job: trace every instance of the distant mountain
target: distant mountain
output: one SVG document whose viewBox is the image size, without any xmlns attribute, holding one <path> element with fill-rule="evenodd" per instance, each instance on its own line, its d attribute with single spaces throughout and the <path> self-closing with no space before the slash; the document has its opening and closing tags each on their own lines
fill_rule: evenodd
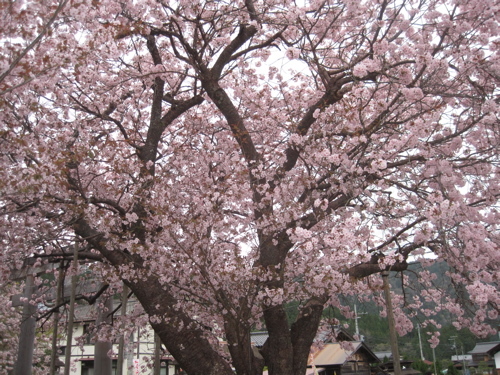
<svg viewBox="0 0 500 375">
<path fill-rule="evenodd" d="M 440 344 L 435 348 L 434 353 L 427 340 L 431 337 L 427 332 L 438 330 L 434 326 L 422 327 L 420 331 L 420 340 L 417 327 L 426 318 L 417 311 L 412 319 L 415 329 L 398 340 L 401 355 L 407 359 L 416 360 L 421 359 L 420 342 L 425 359 L 433 361 L 433 354 L 437 360 L 450 360 L 451 356 L 468 352 L 474 348 L 476 342 L 498 340 L 497 336 L 483 339 L 479 339 L 466 329 L 458 331 L 451 325 L 452 317 L 449 311 L 441 308 L 438 313 L 431 318 L 441 325 L 440 331 Z M 361 302 L 355 297 L 349 296 L 342 299 L 343 304 L 348 305 L 353 309 L 356 303 L 358 315 L 358 327 L 360 334 L 364 336 L 366 342 L 373 351 L 390 351 L 388 319 L 380 317 L 381 308 L 372 301 Z M 407 301 L 412 301 L 414 296 L 421 295 L 424 288 L 418 280 L 418 273 L 424 269 L 419 263 L 412 263 L 404 275 L 410 279 L 407 285 L 403 287 L 400 273 L 391 273 L 390 278 L 391 289 L 397 294 L 404 294 Z M 455 299 L 467 297 L 465 291 L 456 289 L 447 273 L 454 271 L 444 262 L 437 262 L 426 268 L 437 277 L 432 281 L 432 285 L 441 289 L 446 296 L 450 296 Z M 355 333 L 356 325 L 354 319 L 346 319 L 337 309 L 327 308 L 324 312 L 325 318 L 335 318 L 342 324 L 348 323 L 351 335 Z M 299 302 L 288 304 L 287 310 L 291 322 L 295 319 Z M 435 310 L 435 306 L 428 304 L 425 308 Z"/>
<path fill-rule="evenodd" d="M 420 331 L 420 340 L 424 357 L 431 361 L 433 357 L 433 352 L 427 340 L 431 337 L 427 332 L 439 330 L 440 334 L 440 343 L 434 350 L 436 359 L 450 359 L 452 355 L 466 353 L 474 348 L 476 342 L 496 340 L 496 336 L 483 339 L 476 338 L 468 329 L 458 331 L 451 323 L 453 318 L 450 312 L 443 307 L 432 318 L 442 327 L 438 329 L 432 326 L 422 327 Z M 358 324 L 360 334 L 364 335 L 367 343 L 374 351 L 390 350 L 387 319 L 379 317 L 380 307 L 373 302 L 367 302 L 361 303 L 357 302 L 357 308 L 359 317 Z M 418 273 L 424 269 L 420 263 L 412 263 L 404 274 L 410 280 L 403 287 L 400 273 L 392 273 L 390 279 L 391 289 L 397 294 L 404 294 L 406 301 L 412 301 L 414 296 L 419 296 L 425 288 L 418 280 Z M 467 301 L 466 291 L 455 286 L 447 274 L 454 271 L 444 262 L 437 262 L 426 268 L 437 277 L 432 281 L 432 285 L 442 290 L 444 296 L 449 296 L 453 299 L 460 299 Z M 418 331 L 417 326 L 426 319 L 420 312 L 415 312 L 415 317 L 411 319 L 415 327 L 413 331 L 403 337 L 399 337 L 400 353 L 408 359 L 420 359 L 420 348 Z M 355 324 L 352 318 L 349 322 L 351 332 L 355 331 Z M 434 305 L 428 304 L 423 307 L 436 310 Z"/>
</svg>

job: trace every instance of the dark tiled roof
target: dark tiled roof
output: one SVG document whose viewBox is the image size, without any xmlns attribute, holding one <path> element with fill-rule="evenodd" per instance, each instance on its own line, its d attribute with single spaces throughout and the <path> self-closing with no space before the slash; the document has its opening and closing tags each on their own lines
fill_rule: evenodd
<svg viewBox="0 0 500 375">
<path fill-rule="evenodd" d="M 496 341 L 492 342 L 483 342 L 477 343 L 473 350 L 467 353 L 470 354 L 482 354 L 486 353 L 495 347 L 499 344 L 500 344 L 500 341 Z"/>
</svg>

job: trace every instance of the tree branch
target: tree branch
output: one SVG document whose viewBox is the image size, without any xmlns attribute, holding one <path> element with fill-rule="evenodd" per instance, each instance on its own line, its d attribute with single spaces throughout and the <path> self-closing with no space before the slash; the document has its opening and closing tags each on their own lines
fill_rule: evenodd
<svg viewBox="0 0 500 375">
<path fill-rule="evenodd" d="M 233 54 L 242 46 L 253 36 L 256 34 L 257 30 L 255 26 L 241 25 L 239 33 L 221 53 L 219 57 L 210 71 L 211 73 L 211 79 L 217 81 L 221 77 L 222 71 L 229 61 L 233 60 Z"/>
<path fill-rule="evenodd" d="M 104 284 L 93 296 L 89 297 L 83 295 L 79 295 L 75 297 L 75 301 L 78 300 L 85 300 L 89 305 L 93 305 L 102 294 L 109 288 L 109 284 Z M 53 313 L 59 311 L 60 307 L 67 305 L 70 301 L 71 300 L 67 297 L 64 301 L 57 305 L 44 312 L 44 313 L 37 317 L 37 321 L 44 319 L 44 318 L 49 316 Z"/>
<path fill-rule="evenodd" d="M 68 0 L 62 0 L 59 4 L 54 13 L 47 22 L 45 26 L 43 26 L 41 31 L 35 39 L 19 54 L 9 66 L 7 70 L 0 75 L 0 83 L 11 73 L 24 57 L 30 51 L 38 44 L 48 31 L 59 15 L 68 2 Z M 1 91 L 0 95 L 4 94 L 7 91 Z M 26 82 L 24 83 L 30 82 L 31 78 Z M 17 85 L 18 88 L 21 85 Z"/>
<path fill-rule="evenodd" d="M 352 76 L 341 75 L 335 78 L 330 78 L 330 81 L 324 94 L 318 101 L 308 108 L 307 112 L 297 126 L 295 133 L 302 136 L 306 135 L 312 125 L 316 121 L 315 114 L 317 110 L 323 110 L 342 99 L 345 92 L 342 89 L 344 85 L 354 80 Z M 285 150 L 286 160 L 281 168 L 285 172 L 290 171 L 295 166 L 301 151 L 292 145 Z"/>
</svg>

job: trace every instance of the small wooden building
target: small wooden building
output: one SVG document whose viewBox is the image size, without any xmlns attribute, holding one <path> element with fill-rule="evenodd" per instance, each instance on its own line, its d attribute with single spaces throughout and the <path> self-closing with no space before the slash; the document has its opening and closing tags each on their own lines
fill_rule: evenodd
<svg viewBox="0 0 500 375">
<path fill-rule="evenodd" d="M 500 343 L 500 341 L 494 341 L 490 342 L 481 342 L 477 343 L 473 350 L 467 353 L 472 355 L 472 361 L 467 364 L 467 367 L 471 368 L 475 368 L 484 374 L 495 375 L 498 373 L 497 366 L 495 360 L 495 356 L 498 352 Z"/>
<path fill-rule="evenodd" d="M 331 343 L 325 344 L 323 348 L 318 351 L 311 356 L 308 364 L 309 372 L 314 373 L 315 370 L 318 375 L 370 375 L 371 371 L 371 365 L 381 362 L 378 358 L 363 342 L 357 341 L 341 343 Z"/>
</svg>

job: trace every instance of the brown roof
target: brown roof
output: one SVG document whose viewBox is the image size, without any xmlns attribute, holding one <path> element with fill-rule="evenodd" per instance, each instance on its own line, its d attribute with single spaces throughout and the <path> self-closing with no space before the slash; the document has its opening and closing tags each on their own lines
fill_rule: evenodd
<svg viewBox="0 0 500 375">
<path fill-rule="evenodd" d="M 350 349 L 344 349 L 340 343 L 332 343 L 326 344 L 321 350 L 316 353 L 314 353 L 312 357 L 309 361 L 308 366 L 312 366 L 314 364 L 316 366 L 339 365 L 343 365 L 352 355 L 361 349 L 366 350 L 373 358 L 375 363 L 378 358 L 361 342 L 349 342 Z"/>
<path fill-rule="evenodd" d="M 328 365 L 340 365 L 344 364 L 352 353 L 356 351 L 362 343 L 350 343 L 354 346 L 354 350 L 349 350 L 343 349 L 339 343 L 331 343 L 325 345 L 323 349 L 313 355 L 313 357 L 310 361 L 309 365 L 321 366 Z"/>
</svg>

